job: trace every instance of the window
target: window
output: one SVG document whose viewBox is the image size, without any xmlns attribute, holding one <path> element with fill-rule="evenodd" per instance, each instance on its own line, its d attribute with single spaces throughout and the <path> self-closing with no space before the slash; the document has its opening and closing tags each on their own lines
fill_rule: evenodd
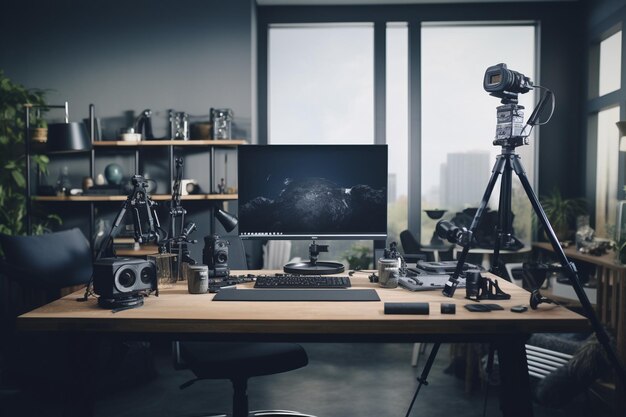
<svg viewBox="0 0 626 417">
<path fill-rule="evenodd" d="M 388 242 L 395 241 L 400 243 L 399 236 L 400 232 L 407 229 L 408 217 L 408 139 L 409 135 L 408 126 L 408 90 L 408 27 L 406 23 L 388 23 L 386 30 L 386 142 L 388 146 L 388 169 L 389 173 L 388 190 Z"/>
<path fill-rule="evenodd" d="M 621 46 L 622 32 L 619 31 L 600 42 L 599 70 L 599 95 L 601 96 L 620 89 L 621 83 Z"/>
<path fill-rule="evenodd" d="M 304 25 L 271 25 L 269 31 L 268 87 L 269 109 L 269 131 L 268 142 L 272 144 L 365 143 L 374 143 L 374 79 L 373 24 L 326 24 Z"/>
<path fill-rule="evenodd" d="M 535 80 L 535 25 L 456 25 L 423 25 L 421 33 L 422 143 L 422 209 L 445 209 L 447 219 L 464 209 L 478 207 L 488 182 L 495 159 L 502 149 L 492 145 L 496 126 L 496 107 L 500 105 L 499 99 L 490 96 L 483 89 L 484 72 L 490 66 L 505 62 L 509 68 L 518 71 Z M 531 207 L 518 179 L 513 175 L 513 194 L 514 230 L 517 237 L 528 243 L 531 239 Z M 530 136 L 530 145 L 517 148 L 532 184 L 534 175 L 534 137 Z M 423 214 L 421 229 L 422 244 L 428 244 L 432 236 L 436 222 Z M 519 95 L 520 104 L 525 105 L 525 122 L 534 108 L 535 98 L 533 91 Z M 490 200 L 490 207 L 497 211 L 499 191 L 498 182 Z"/>
<path fill-rule="evenodd" d="M 620 112 L 619 105 L 600 111 L 597 116 L 597 132 L 596 187 L 596 233 L 600 236 L 609 236 L 611 232 L 611 227 L 615 226 L 617 207 L 619 137 L 618 130 L 615 123 L 619 120 Z"/>
<path fill-rule="evenodd" d="M 621 84 L 622 70 L 621 66 L 622 54 L 622 32 L 619 27 L 598 29 L 596 41 L 590 47 L 590 79 L 589 86 L 590 97 L 587 103 L 588 111 L 588 146 L 592 152 L 594 148 L 596 152 L 595 160 L 589 160 L 589 169 L 586 174 L 591 178 L 595 178 L 595 195 L 590 191 L 587 196 L 590 203 L 594 203 L 595 213 L 595 228 L 597 236 L 607 238 L 614 238 L 614 232 L 616 224 L 618 200 L 624 196 L 620 191 L 624 186 L 624 179 L 619 177 L 620 165 L 625 160 L 620 160 L 620 142 L 619 132 L 615 123 L 623 119 L 620 115 L 620 103 L 623 99 L 623 92 Z"/>
<path fill-rule="evenodd" d="M 273 144 L 374 144 L 374 25 L 370 23 L 358 24 L 342 23 L 338 24 L 312 24 L 270 25 L 268 37 L 268 106 L 269 110 L 268 143 Z M 357 258 L 365 251 L 371 253 L 371 243 L 363 241 L 334 241 L 330 246 L 330 253 L 322 255 L 321 259 L 345 260 L 350 252 Z M 309 241 L 292 241 L 291 256 L 307 258 Z"/>
</svg>

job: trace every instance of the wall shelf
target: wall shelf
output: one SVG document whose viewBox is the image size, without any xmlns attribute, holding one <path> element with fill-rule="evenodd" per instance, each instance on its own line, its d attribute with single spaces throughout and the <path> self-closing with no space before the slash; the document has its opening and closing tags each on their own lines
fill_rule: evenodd
<svg viewBox="0 0 626 417">
<path fill-rule="evenodd" d="M 247 144 L 247 140 L 238 140 L 235 139 L 231 140 L 156 140 L 134 141 L 97 141 L 92 143 L 93 146 L 98 148 L 107 147 L 148 147 L 171 146 L 205 146 L 228 147 L 234 147 Z"/>
<path fill-rule="evenodd" d="M 124 201 L 128 197 L 125 195 L 82 195 L 80 196 L 33 196 L 33 201 L 50 202 L 92 202 L 115 201 Z M 206 200 L 217 201 L 238 200 L 238 194 L 195 194 L 193 195 L 185 195 L 181 196 L 181 200 L 192 201 Z M 171 200 L 171 195 L 167 194 L 157 194 L 150 197 L 155 201 L 167 201 Z"/>
</svg>

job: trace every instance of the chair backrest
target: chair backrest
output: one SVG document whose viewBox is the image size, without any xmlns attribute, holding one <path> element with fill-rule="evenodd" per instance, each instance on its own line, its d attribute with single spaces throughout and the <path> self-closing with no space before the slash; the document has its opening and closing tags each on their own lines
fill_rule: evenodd
<svg viewBox="0 0 626 417">
<path fill-rule="evenodd" d="M 400 233 L 400 239 L 403 250 L 405 254 L 416 254 L 420 253 L 420 245 L 417 241 L 412 232 L 408 230 L 405 230 Z"/>
<path fill-rule="evenodd" d="M 291 253 L 291 241 L 287 240 L 269 240 L 265 246 L 264 253 L 264 260 L 263 269 L 267 269 L 271 270 L 282 269 L 284 265 L 289 262 Z"/>
<path fill-rule="evenodd" d="M 74 228 L 69 230 L 36 236 L 12 236 L 0 234 L 0 243 L 5 256 L 2 266 L 2 270 L 10 279 L 49 289 L 57 289 L 74 285 L 85 284 L 90 281 L 93 269 L 91 248 L 88 241 L 79 229 Z"/>
</svg>

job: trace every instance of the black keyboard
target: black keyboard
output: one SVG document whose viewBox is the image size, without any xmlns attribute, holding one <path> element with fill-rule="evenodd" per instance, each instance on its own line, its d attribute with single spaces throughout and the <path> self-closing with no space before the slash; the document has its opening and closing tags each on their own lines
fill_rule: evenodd
<svg viewBox="0 0 626 417">
<path fill-rule="evenodd" d="M 348 276 L 336 276 L 314 275 L 302 275 L 283 274 L 279 275 L 257 275 L 254 288 L 272 288 L 276 289 L 285 288 L 294 288 L 298 289 L 313 288 L 349 288 L 351 284 Z"/>
</svg>

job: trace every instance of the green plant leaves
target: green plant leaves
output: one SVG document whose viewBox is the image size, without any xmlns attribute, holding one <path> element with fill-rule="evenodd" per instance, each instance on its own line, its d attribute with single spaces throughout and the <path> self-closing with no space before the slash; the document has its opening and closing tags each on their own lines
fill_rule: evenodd
<svg viewBox="0 0 626 417">
<path fill-rule="evenodd" d="M 19 171 L 12 171 L 11 174 L 17 186 L 21 188 L 25 188 L 26 184 L 26 181 L 24 175 Z"/>
<path fill-rule="evenodd" d="M 0 232 L 12 235 L 18 235 L 26 233 L 24 222 L 26 211 L 26 206 L 25 185 L 26 187 L 24 146 L 25 134 L 25 103 L 36 105 L 45 105 L 45 92 L 41 90 L 29 90 L 22 86 L 12 82 L 0 69 Z M 40 213 L 33 217 L 33 232 L 46 232 L 51 225 L 60 223 L 60 217 L 46 213 Z M 42 173 L 46 174 L 49 161 L 47 155 L 33 155 L 32 160 Z"/>
</svg>

